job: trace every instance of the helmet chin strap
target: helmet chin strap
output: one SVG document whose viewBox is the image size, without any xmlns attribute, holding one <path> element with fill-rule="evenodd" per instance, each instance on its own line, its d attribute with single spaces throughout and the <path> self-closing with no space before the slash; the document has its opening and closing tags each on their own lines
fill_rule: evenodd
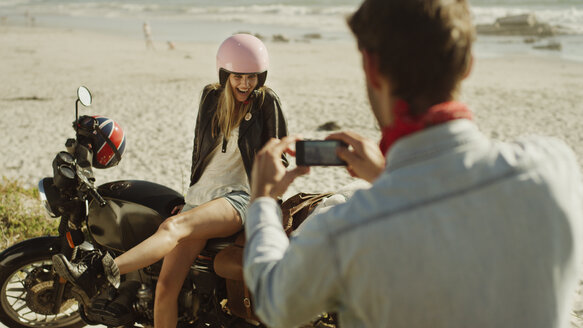
<svg viewBox="0 0 583 328">
<path fill-rule="evenodd" d="M 111 140 L 105 134 L 100 128 L 98 124 L 97 120 L 94 120 L 94 128 L 101 137 L 103 138 L 113 151 L 118 163 L 121 161 L 121 155 L 118 150 L 117 148 Z"/>
<path fill-rule="evenodd" d="M 248 97 L 248 98 L 242 103 L 246 105 L 248 104 L 254 99 L 258 97 L 259 93 L 259 92 L 256 87 L 256 89 L 253 90 Z"/>
</svg>

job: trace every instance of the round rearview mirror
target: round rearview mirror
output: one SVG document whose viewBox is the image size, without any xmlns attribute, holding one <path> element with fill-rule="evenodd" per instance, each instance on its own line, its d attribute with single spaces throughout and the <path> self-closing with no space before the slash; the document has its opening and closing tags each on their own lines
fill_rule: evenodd
<svg viewBox="0 0 583 328">
<path fill-rule="evenodd" d="M 91 94 L 87 88 L 83 86 L 82 86 L 78 88 L 78 98 L 81 103 L 85 106 L 89 106 L 91 105 L 92 99 Z"/>
</svg>

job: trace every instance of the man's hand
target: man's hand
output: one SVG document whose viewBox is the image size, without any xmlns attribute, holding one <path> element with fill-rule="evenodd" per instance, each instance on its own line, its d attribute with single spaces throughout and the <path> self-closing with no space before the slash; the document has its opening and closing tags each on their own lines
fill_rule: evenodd
<svg viewBox="0 0 583 328">
<path fill-rule="evenodd" d="M 282 162 L 282 154 L 285 152 L 293 156 L 296 153 L 289 147 L 301 138 L 289 136 L 281 139 L 272 139 L 266 143 L 264 147 L 256 154 L 252 171 L 251 192 L 251 201 L 257 198 L 266 196 L 276 198 L 282 195 L 293 181 L 299 176 L 309 172 L 309 167 L 299 166 L 294 169 L 287 171 Z"/>
<path fill-rule="evenodd" d="M 381 174 L 385 167 L 385 158 L 379 148 L 378 144 L 367 138 L 361 136 L 353 132 L 342 132 L 329 135 L 326 139 L 341 140 L 352 147 L 345 148 L 339 147 L 337 154 L 343 160 L 347 162 L 347 169 L 352 176 L 361 178 L 371 183 L 375 181 Z"/>
</svg>

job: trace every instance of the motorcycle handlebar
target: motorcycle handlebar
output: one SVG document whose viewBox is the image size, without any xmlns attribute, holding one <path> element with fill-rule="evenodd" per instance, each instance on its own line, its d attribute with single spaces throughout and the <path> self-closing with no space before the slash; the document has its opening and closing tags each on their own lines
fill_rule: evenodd
<svg viewBox="0 0 583 328">
<path fill-rule="evenodd" d="M 100 195 L 94 187 L 90 187 L 89 190 L 90 195 L 97 201 L 100 207 L 105 207 L 103 206 L 107 205 L 107 201 Z"/>
<path fill-rule="evenodd" d="M 78 177 L 79 177 L 81 182 L 83 185 L 87 190 L 92 198 L 98 202 L 100 207 L 104 207 L 107 203 L 107 201 L 99 194 L 97 190 L 94 186 L 92 182 L 90 182 L 90 181 L 86 175 L 87 171 L 82 169 L 78 168 L 77 173 Z"/>
</svg>

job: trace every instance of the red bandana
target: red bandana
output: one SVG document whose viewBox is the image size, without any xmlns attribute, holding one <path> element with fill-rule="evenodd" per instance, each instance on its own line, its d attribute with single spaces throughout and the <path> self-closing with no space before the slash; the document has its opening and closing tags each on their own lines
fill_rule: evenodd
<svg viewBox="0 0 583 328">
<path fill-rule="evenodd" d="M 438 104 L 429 108 L 426 112 L 419 116 L 411 116 L 409 112 L 409 106 L 404 100 L 397 100 L 393 109 L 393 123 L 382 129 L 382 138 L 379 145 L 383 154 L 386 154 L 395 141 L 402 137 L 432 126 L 456 119 L 472 119 L 472 112 L 463 103 L 452 101 Z"/>
</svg>

